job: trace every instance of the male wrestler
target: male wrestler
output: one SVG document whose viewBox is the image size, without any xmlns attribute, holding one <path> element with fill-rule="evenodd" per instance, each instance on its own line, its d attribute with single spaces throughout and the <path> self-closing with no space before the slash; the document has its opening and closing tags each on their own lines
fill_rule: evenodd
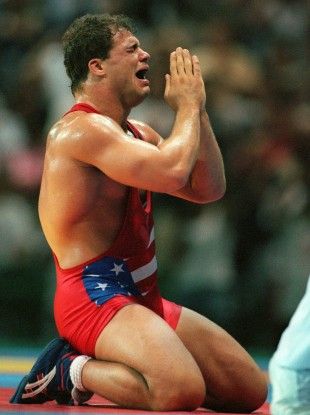
<svg viewBox="0 0 310 415">
<path fill-rule="evenodd" d="M 147 77 L 149 54 L 142 49 L 127 18 L 122 16 L 86 15 L 73 22 L 64 35 L 65 65 L 72 84 L 76 105 L 53 126 L 48 137 L 39 204 L 40 219 L 44 233 L 54 255 L 57 274 L 57 286 L 55 298 L 55 321 L 62 339 L 56 339 L 47 346 L 28 375 L 23 379 L 11 401 L 27 403 L 42 402 L 55 399 L 59 402 L 69 402 L 71 397 L 80 402 L 96 393 L 124 407 L 161 411 L 176 410 L 192 410 L 202 405 L 219 410 L 252 411 L 265 402 L 266 386 L 262 373 L 244 349 L 223 330 L 203 316 L 162 298 L 158 290 L 151 192 L 162 192 L 197 203 L 206 203 L 221 198 L 226 188 L 222 158 L 205 109 L 205 90 L 198 59 L 185 49 L 177 48 L 170 56 L 170 74 L 166 75 L 165 100 L 175 112 L 175 120 L 170 136 L 165 140 L 148 125 L 128 119 L 130 111 L 150 93 L 150 83 Z"/>
</svg>

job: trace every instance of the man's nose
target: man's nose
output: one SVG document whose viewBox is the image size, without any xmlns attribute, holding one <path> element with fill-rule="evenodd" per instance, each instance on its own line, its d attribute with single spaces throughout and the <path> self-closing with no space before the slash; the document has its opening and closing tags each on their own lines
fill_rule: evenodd
<svg viewBox="0 0 310 415">
<path fill-rule="evenodd" d="M 151 56 L 150 55 L 150 54 L 142 49 L 141 50 L 140 60 L 142 61 L 146 61 L 145 62 L 149 60 Z"/>
</svg>

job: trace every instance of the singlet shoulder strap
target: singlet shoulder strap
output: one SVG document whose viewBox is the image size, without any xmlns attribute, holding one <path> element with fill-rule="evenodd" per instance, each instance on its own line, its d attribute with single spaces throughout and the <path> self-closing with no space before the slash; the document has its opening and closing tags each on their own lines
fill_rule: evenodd
<svg viewBox="0 0 310 415">
<path fill-rule="evenodd" d="M 127 126 L 129 130 L 134 136 L 134 137 L 139 139 L 144 140 L 142 135 L 138 129 L 130 122 L 127 119 Z"/>
<path fill-rule="evenodd" d="M 95 113 L 100 114 L 100 112 L 98 111 L 93 107 L 89 104 L 85 103 L 75 103 L 64 115 L 64 116 L 72 112 L 79 111 L 83 111 L 89 113 Z M 128 121 L 127 122 L 127 126 L 128 128 L 134 136 L 136 138 L 143 140 L 143 136 L 142 135 L 139 131 L 133 124 Z"/>
<path fill-rule="evenodd" d="M 83 111 L 89 113 L 93 113 L 100 114 L 100 112 L 90 105 L 86 103 L 75 103 L 64 115 L 64 116 L 72 112 L 79 111 Z M 140 132 L 132 123 L 127 120 L 127 127 L 136 139 L 140 139 L 140 140 L 144 141 L 143 135 Z M 150 211 L 151 209 L 151 192 L 147 190 L 147 210 Z M 130 188 L 132 189 L 131 194 L 132 198 L 135 192 L 137 198 L 140 200 L 140 198 L 138 189 L 134 188 Z"/>
<path fill-rule="evenodd" d="M 90 105 L 85 103 L 76 103 L 78 104 L 74 104 L 64 115 L 64 116 L 72 112 L 79 111 L 83 111 L 89 113 L 95 113 L 100 114 L 100 112 L 98 111 Z"/>
</svg>

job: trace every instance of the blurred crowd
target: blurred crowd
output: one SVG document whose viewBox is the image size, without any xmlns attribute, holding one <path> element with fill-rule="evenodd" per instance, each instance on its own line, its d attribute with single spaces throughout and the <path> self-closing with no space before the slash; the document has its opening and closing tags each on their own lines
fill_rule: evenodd
<svg viewBox="0 0 310 415">
<path fill-rule="evenodd" d="M 73 101 L 63 65 L 61 36 L 73 19 L 86 13 L 125 13 L 134 19 L 142 47 L 151 54 L 151 96 L 142 104 L 133 110 L 132 117 L 147 122 L 164 136 L 168 136 L 173 120 L 173 113 L 163 101 L 164 75 L 169 70 L 169 53 L 178 46 L 187 47 L 200 58 L 207 94 L 207 110 L 223 154 L 227 180 L 227 193 L 221 201 L 207 205 L 195 205 L 162 195 L 155 195 L 159 265 L 163 294 L 205 314 L 222 325 L 248 347 L 274 348 L 281 333 L 304 291 L 310 267 L 309 177 L 310 133 L 309 22 L 310 4 L 307 0 L 0 0 L 0 277 L 1 331 L 4 341 L 32 338 L 34 342 L 49 338 L 54 330 L 52 312 L 54 273 L 51 255 L 40 229 L 37 211 L 37 201 L 43 162 L 46 134 L 52 123 L 68 109 Z"/>
</svg>

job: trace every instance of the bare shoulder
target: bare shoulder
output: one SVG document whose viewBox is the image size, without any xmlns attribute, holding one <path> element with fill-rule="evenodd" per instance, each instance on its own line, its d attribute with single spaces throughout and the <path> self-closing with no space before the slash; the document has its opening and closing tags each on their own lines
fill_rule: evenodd
<svg viewBox="0 0 310 415">
<path fill-rule="evenodd" d="M 141 121 L 130 119 L 129 121 L 136 127 L 143 137 L 145 142 L 146 141 L 157 146 L 158 145 L 163 141 L 163 138 L 151 127 L 147 124 Z"/>
<path fill-rule="evenodd" d="M 109 117 L 99 114 L 93 113 L 77 112 L 75 113 L 69 114 L 56 123 L 50 132 L 50 136 L 59 140 L 64 139 L 69 139 L 77 141 L 90 136 L 95 137 L 99 136 L 104 137 L 106 134 L 111 135 L 111 133 L 117 132 L 121 133 L 123 131 L 118 124 Z"/>
<path fill-rule="evenodd" d="M 95 150 L 97 146 L 101 146 L 116 139 L 121 137 L 124 133 L 119 125 L 109 117 L 94 113 L 77 112 L 69 114 L 58 121 L 51 129 L 48 136 L 48 144 L 63 150 L 69 150 L 69 153 L 75 154 L 86 151 Z"/>
<path fill-rule="evenodd" d="M 119 125 L 109 117 L 94 113 L 76 112 L 64 117 L 55 124 L 50 131 L 47 142 L 47 152 L 54 157 L 61 157 L 62 161 L 64 159 L 88 165 L 98 165 L 98 159 L 103 152 L 108 151 L 123 140 L 126 135 Z"/>
</svg>

